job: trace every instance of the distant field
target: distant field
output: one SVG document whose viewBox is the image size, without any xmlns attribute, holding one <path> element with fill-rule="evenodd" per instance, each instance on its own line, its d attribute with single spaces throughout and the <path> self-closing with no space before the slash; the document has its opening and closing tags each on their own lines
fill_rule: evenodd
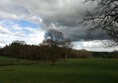
<svg viewBox="0 0 118 83">
<path fill-rule="evenodd" d="M 34 65 L 35 61 L 22 60 L 18 61 L 15 59 L 3 57 L 0 56 L 0 83 L 118 83 L 118 59 L 69 59 L 66 64 L 61 60 L 56 63 L 56 65 L 52 66 L 50 64 L 46 64 L 42 63 L 35 64 Z M 31 65 L 28 65 L 26 64 L 30 64 Z M 8 65 L 3 65 L 6 64 Z M 16 65 L 13 65 L 14 64 Z"/>
<path fill-rule="evenodd" d="M 4 66 L 15 65 L 28 65 L 36 63 L 36 61 L 33 61 L 21 59 L 12 58 L 1 56 L 0 57 L 0 66 Z"/>
</svg>

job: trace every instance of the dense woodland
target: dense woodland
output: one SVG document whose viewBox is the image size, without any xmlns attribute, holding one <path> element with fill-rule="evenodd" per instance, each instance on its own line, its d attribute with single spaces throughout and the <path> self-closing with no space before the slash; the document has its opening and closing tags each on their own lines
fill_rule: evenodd
<svg viewBox="0 0 118 83">
<path fill-rule="evenodd" d="M 0 54 L 6 56 L 18 58 L 28 59 L 37 60 L 50 60 L 51 58 L 52 52 L 52 48 L 46 45 L 42 46 L 44 45 L 35 46 L 37 45 L 30 45 L 24 44 L 13 42 L 12 44 L 8 45 L 3 48 L 0 49 Z M 55 57 L 55 59 L 64 58 L 66 54 L 68 58 L 71 58 L 84 57 L 82 58 L 87 57 L 92 57 L 92 54 L 89 52 L 85 50 L 78 50 L 80 51 L 70 48 L 57 47 L 55 46 L 53 50 L 53 54 Z"/>
</svg>

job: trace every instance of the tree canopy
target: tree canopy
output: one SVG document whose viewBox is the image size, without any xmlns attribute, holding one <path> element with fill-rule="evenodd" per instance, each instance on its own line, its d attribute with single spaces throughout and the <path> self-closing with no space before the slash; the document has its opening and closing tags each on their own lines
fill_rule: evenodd
<svg viewBox="0 0 118 83">
<path fill-rule="evenodd" d="M 63 42 L 64 37 L 63 33 L 55 29 L 49 29 L 45 34 L 45 39 L 44 40 L 45 44 L 49 45 L 50 46 L 57 46 L 61 45 L 62 40 Z"/>
</svg>

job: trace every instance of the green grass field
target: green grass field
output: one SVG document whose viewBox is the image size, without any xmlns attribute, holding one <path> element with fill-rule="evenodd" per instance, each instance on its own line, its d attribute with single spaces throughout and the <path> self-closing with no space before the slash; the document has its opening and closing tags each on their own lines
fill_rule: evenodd
<svg viewBox="0 0 118 83">
<path fill-rule="evenodd" d="M 63 60 L 58 61 L 54 66 L 52 66 L 49 64 L 40 63 L 36 64 L 31 64 L 36 62 L 35 61 L 21 60 L 17 63 L 17 60 L 15 59 L 3 57 L 0 57 L 0 83 L 118 83 L 118 59 L 68 59 L 67 63 L 64 63 Z M 3 65 L 3 64 L 7 64 L 8 65 Z M 27 63 L 29 64 L 31 65 L 27 65 Z"/>
</svg>

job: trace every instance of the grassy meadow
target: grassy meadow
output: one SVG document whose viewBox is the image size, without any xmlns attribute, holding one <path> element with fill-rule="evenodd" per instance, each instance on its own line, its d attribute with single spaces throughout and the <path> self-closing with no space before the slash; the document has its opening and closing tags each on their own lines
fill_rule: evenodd
<svg viewBox="0 0 118 83">
<path fill-rule="evenodd" d="M 41 63 L 42 62 L 37 63 L 37 61 L 22 60 L 12 59 L 14 58 L 9 58 L 1 56 L 0 57 L 0 83 L 118 83 L 118 59 L 68 59 L 66 64 L 63 60 L 60 60 L 54 65 L 53 66 L 48 63 L 49 64 Z"/>
</svg>

